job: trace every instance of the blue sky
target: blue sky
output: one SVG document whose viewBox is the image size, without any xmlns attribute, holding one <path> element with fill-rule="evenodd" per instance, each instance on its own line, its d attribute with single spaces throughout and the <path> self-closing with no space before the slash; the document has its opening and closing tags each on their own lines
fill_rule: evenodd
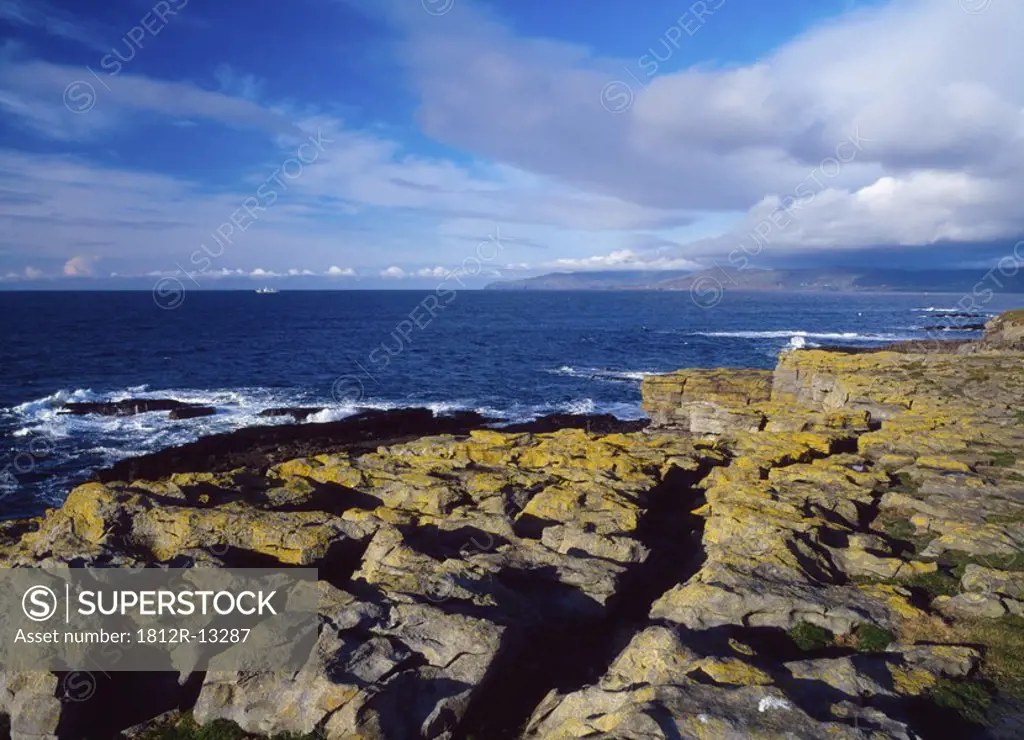
<svg viewBox="0 0 1024 740">
<path fill-rule="evenodd" d="M 137 286 L 170 277 L 205 288 L 235 287 L 273 281 L 283 287 L 427 287 L 457 269 L 471 285 L 553 271 L 619 269 L 696 269 L 729 261 L 740 249 L 757 265 L 979 266 L 1012 254 L 1024 230 L 1024 84 L 1020 80 L 1024 4 L 1000 0 L 711 0 L 633 3 L 604 0 L 296 0 L 287 3 L 181 0 L 0 0 L 0 288 Z"/>
</svg>

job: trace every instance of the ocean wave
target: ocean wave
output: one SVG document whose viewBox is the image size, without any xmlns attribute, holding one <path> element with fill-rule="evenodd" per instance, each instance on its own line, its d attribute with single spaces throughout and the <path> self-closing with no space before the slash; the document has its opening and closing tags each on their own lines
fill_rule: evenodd
<svg viewBox="0 0 1024 740">
<path fill-rule="evenodd" d="M 310 415 L 305 419 L 305 423 L 326 423 L 339 421 L 354 415 L 359 412 L 359 408 L 354 405 L 346 405 L 342 407 L 326 408 L 320 411 Z"/>
<path fill-rule="evenodd" d="M 638 404 L 624 403 L 603 403 L 587 397 L 559 402 L 535 404 L 514 403 L 504 408 L 492 405 L 477 405 L 467 402 L 433 402 L 412 400 L 402 403 L 383 401 L 362 401 L 357 404 L 329 407 L 307 418 L 306 423 L 321 423 L 341 420 L 361 411 L 369 409 L 380 410 L 393 410 L 405 408 L 428 408 L 440 417 L 463 411 L 474 411 L 487 418 L 503 420 L 508 423 L 525 423 L 550 414 L 570 414 L 583 415 L 610 414 L 625 419 L 638 419 L 646 416 Z"/>
<path fill-rule="evenodd" d="M 998 315 L 994 313 L 969 310 L 956 307 L 951 308 L 935 307 L 925 307 L 923 308 L 914 308 L 913 311 L 926 313 L 949 314 L 962 314 L 981 317 L 987 316 L 992 317 Z"/>
<path fill-rule="evenodd" d="M 84 402 L 95 401 L 98 397 L 89 389 L 76 389 L 74 390 L 61 390 L 38 399 L 27 401 L 5 410 L 17 416 L 30 417 L 63 407 L 68 402 Z"/>
<path fill-rule="evenodd" d="M 3 410 L 14 439 L 41 438 L 58 444 L 65 460 L 76 452 L 88 451 L 99 459 L 99 465 L 109 464 L 125 457 L 187 443 L 204 436 L 231 431 L 245 426 L 286 423 L 288 419 L 259 417 L 259 412 L 272 406 L 301 405 L 306 399 L 287 392 L 261 388 L 211 390 L 169 389 L 153 391 L 146 386 L 138 386 L 100 394 L 89 389 L 65 389 Z M 66 403 L 77 402 L 112 402 L 128 398 L 165 398 L 217 408 L 216 415 L 184 420 L 169 420 L 167 412 L 150 412 L 127 416 L 77 415 L 61 413 Z"/>
<path fill-rule="evenodd" d="M 637 382 L 654 373 L 649 371 L 622 371 L 600 368 L 562 366 L 558 369 L 546 371 L 552 374 L 570 377 L 615 382 Z"/>
<path fill-rule="evenodd" d="M 507 423 L 526 423 L 547 415 L 558 414 L 598 415 L 608 414 L 624 420 L 634 420 L 647 418 L 639 403 L 619 402 L 599 402 L 587 397 L 563 401 L 538 404 L 527 404 L 515 403 L 504 409 L 489 408 L 476 410 L 486 416 L 502 418 Z"/>
<path fill-rule="evenodd" d="M 801 330 L 773 330 L 771 331 L 732 331 L 710 332 L 694 332 L 692 336 L 699 336 L 719 338 L 766 339 L 791 339 L 796 338 L 829 340 L 877 342 L 881 341 L 890 342 L 910 340 L 913 336 L 903 334 L 885 333 L 829 332 L 817 332 Z"/>
<path fill-rule="evenodd" d="M 292 417 L 263 417 L 259 413 L 271 408 L 320 406 L 322 410 L 308 416 L 304 423 L 322 423 L 340 420 L 366 410 L 392 410 L 406 408 L 427 408 L 440 416 L 472 410 L 490 417 L 512 416 L 527 419 L 552 413 L 610 413 L 609 409 L 590 398 L 534 405 L 481 403 L 474 399 L 447 401 L 412 398 L 397 400 L 366 398 L 342 404 L 303 393 L 267 388 L 150 390 L 128 389 L 99 394 L 87 389 L 63 390 L 4 410 L 15 417 L 10 434 L 14 437 L 45 436 L 53 438 L 85 437 L 104 441 L 90 448 L 96 453 L 111 440 L 120 442 L 135 441 L 135 452 L 149 451 L 149 441 L 158 438 L 161 445 L 183 443 L 197 437 L 254 425 L 293 423 Z M 147 412 L 128 416 L 80 415 L 61 413 L 66 403 L 119 401 L 127 398 L 160 398 L 213 407 L 218 411 L 215 415 L 182 420 L 170 420 L 166 412 Z M 651 374 L 645 371 L 623 371 L 565 366 L 552 372 L 573 377 L 635 382 Z"/>
<path fill-rule="evenodd" d="M 792 336 L 788 344 L 784 349 L 789 350 L 811 348 L 820 347 L 821 345 L 814 342 L 810 342 L 803 336 L 798 335 L 796 336 Z"/>
<path fill-rule="evenodd" d="M 500 416 L 501 412 L 497 410 L 488 408 L 474 408 L 473 403 L 461 402 L 440 402 L 409 400 L 403 403 L 383 400 L 360 400 L 359 402 L 347 403 L 343 405 L 327 405 L 322 410 L 307 417 L 304 423 L 327 423 L 342 420 L 358 413 L 369 410 L 387 411 L 408 408 L 425 408 L 431 410 L 435 416 L 447 416 L 462 411 L 469 411 L 474 410 L 485 416 Z"/>
<path fill-rule="evenodd" d="M 577 415 L 587 415 L 594 414 L 597 409 L 597 405 L 591 398 L 584 398 L 566 402 L 559 404 L 559 408 L 562 412 Z"/>
</svg>

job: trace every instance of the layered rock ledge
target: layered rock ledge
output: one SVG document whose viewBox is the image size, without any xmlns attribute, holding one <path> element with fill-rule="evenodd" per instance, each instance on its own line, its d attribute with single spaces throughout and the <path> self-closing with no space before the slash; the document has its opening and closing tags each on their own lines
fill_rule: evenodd
<svg viewBox="0 0 1024 740">
<path fill-rule="evenodd" d="M 11 737 L 184 737 L 196 727 L 224 729 L 228 737 L 417 738 L 810 738 L 1021 737 L 1024 731 L 1024 358 L 1019 314 L 992 321 L 982 342 L 864 352 L 797 350 L 785 353 L 774 371 L 690 370 L 646 379 L 642 395 L 653 426 L 641 431 L 464 429 L 381 445 L 340 441 L 332 452 L 253 466 L 138 477 L 153 466 L 136 466 L 130 480 L 94 482 L 73 489 L 61 509 L 0 527 L 0 565 L 310 566 L 319 568 L 321 632 L 316 652 L 300 672 L 113 675 L 89 702 L 74 702 L 58 673 L 7 673 L 0 676 L 0 711 L 9 717 Z"/>
</svg>

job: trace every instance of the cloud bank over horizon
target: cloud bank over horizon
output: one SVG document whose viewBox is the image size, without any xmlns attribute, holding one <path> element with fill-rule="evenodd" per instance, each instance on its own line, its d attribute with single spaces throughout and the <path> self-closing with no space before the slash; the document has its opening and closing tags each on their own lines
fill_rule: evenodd
<svg viewBox="0 0 1024 740">
<path fill-rule="evenodd" d="M 1024 83 L 1017 72 L 1024 64 L 1024 5 L 996 0 L 787 1 L 768 8 L 754 0 L 710 0 L 593 10 L 576 0 L 554 7 L 494 0 L 304 0 L 258 13 L 234 0 L 214 9 L 186 0 L 122 4 L 88 13 L 70 1 L 0 0 L 0 286 L 49 281 L 76 288 L 98 281 L 179 277 L 210 287 L 244 281 L 299 281 L 318 286 L 398 287 L 433 283 L 460 269 L 500 232 L 502 247 L 472 275 L 482 281 L 559 271 L 690 270 L 728 262 L 740 249 L 755 265 L 856 263 L 888 255 L 894 265 L 923 268 L 981 266 L 1008 254 L 1024 234 Z"/>
</svg>

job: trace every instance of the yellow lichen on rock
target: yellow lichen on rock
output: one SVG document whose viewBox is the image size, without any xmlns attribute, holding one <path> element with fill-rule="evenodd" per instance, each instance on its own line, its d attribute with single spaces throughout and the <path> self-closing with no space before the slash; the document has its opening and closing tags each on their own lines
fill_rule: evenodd
<svg viewBox="0 0 1024 740">
<path fill-rule="evenodd" d="M 760 686 L 774 683 L 773 678 L 764 671 L 736 658 L 706 658 L 697 662 L 695 666 L 717 683 L 741 686 Z"/>
<path fill-rule="evenodd" d="M 92 544 L 99 544 L 106 534 L 111 516 L 111 511 L 117 506 L 117 495 L 101 483 L 88 483 L 77 487 L 71 491 L 60 511 L 65 516 L 69 518 L 75 535 Z"/>
<path fill-rule="evenodd" d="M 890 672 L 895 690 L 898 694 L 913 696 L 919 696 L 935 686 L 939 677 L 932 672 L 920 668 L 895 665 L 890 665 Z"/>
</svg>

